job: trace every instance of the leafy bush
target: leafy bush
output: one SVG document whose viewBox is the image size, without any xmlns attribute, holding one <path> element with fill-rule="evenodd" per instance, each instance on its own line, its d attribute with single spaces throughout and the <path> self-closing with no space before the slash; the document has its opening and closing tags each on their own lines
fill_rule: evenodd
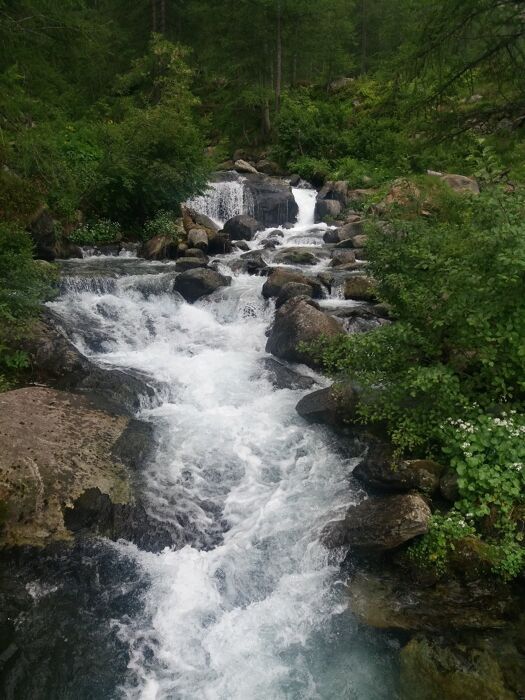
<svg viewBox="0 0 525 700">
<path fill-rule="evenodd" d="M 121 227 L 119 223 L 106 219 L 100 219 L 98 221 L 81 225 L 74 230 L 69 237 L 70 241 L 78 245 L 101 245 L 114 243 L 120 241 L 122 237 Z"/>
<path fill-rule="evenodd" d="M 47 264 L 32 259 L 33 245 L 28 233 L 12 225 L 0 224 L 0 388 L 7 389 L 7 377 L 26 366 L 27 362 L 27 355 L 16 347 L 20 339 L 28 332 L 31 322 L 38 313 L 42 301 L 52 295 L 52 284 L 55 278 L 55 270 Z"/>
<path fill-rule="evenodd" d="M 147 221 L 144 226 L 142 231 L 141 238 L 145 241 L 160 235 L 169 236 L 175 241 L 183 237 L 184 232 L 177 220 L 176 214 L 173 211 L 159 210 L 153 218 Z"/>
<path fill-rule="evenodd" d="M 435 513 L 430 519 L 428 533 L 416 543 L 412 545 L 409 552 L 412 559 L 422 568 L 433 569 L 437 574 L 442 575 L 447 571 L 449 555 L 455 550 L 457 542 L 468 536 L 475 535 L 475 530 L 460 513 L 453 512 L 446 514 Z"/>
</svg>

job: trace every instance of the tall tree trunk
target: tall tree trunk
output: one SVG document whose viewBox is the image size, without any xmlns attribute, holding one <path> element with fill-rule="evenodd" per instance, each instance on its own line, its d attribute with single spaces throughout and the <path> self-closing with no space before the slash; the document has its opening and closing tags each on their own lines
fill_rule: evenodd
<svg viewBox="0 0 525 700">
<path fill-rule="evenodd" d="M 281 0 L 277 0 L 277 31 L 276 62 L 276 71 L 275 94 L 275 108 L 277 114 L 280 110 L 282 81 L 282 23 Z"/>
<path fill-rule="evenodd" d="M 157 24 L 157 0 L 151 0 L 151 21 L 152 33 L 156 33 L 158 29 Z"/>
<path fill-rule="evenodd" d="M 166 0 L 160 0 L 161 14 L 161 28 L 160 30 L 163 35 L 167 34 L 166 33 Z"/>
<path fill-rule="evenodd" d="M 267 98 L 262 106 L 262 132 L 263 138 L 268 137 L 271 132 L 270 108 L 268 99 Z"/>
<path fill-rule="evenodd" d="M 367 4 L 368 0 L 361 0 L 361 73 L 363 74 L 367 72 L 368 50 L 368 21 Z"/>
</svg>

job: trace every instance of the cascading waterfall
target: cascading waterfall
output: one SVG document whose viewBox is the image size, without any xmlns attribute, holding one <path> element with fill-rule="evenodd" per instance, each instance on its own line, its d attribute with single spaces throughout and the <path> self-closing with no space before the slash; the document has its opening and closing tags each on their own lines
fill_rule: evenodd
<svg viewBox="0 0 525 700">
<path fill-rule="evenodd" d="M 222 225 L 231 218 L 240 214 L 253 214 L 254 208 L 253 198 L 249 190 L 244 185 L 242 179 L 222 181 L 208 183 L 207 191 L 202 195 L 196 197 L 188 201 L 186 204 L 200 213 L 204 214 L 220 225 Z"/>
<path fill-rule="evenodd" d="M 119 556 L 137 563 L 147 584 L 141 612 L 112 621 L 129 653 L 128 673 L 113 696 L 139 700 L 293 700 L 354 698 L 358 700 L 389 700 L 396 696 L 392 683 L 392 659 L 383 639 L 359 631 L 346 607 L 337 557 L 330 557 L 319 541 L 320 529 L 358 497 L 348 485 L 354 462 L 339 451 L 324 428 L 305 424 L 294 408 L 303 391 L 275 388 L 264 366 L 266 331 L 274 310 L 261 296 L 262 278 L 241 274 L 234 277 L 231 286 L 191 306 L 171 291 L 171 271 L 148 275 L 138 269 L 107 284 L 71 281 L 75 264 L 80 271 L 86 260 L 69 264 L 67 291 L 51 305 L 80 349 L 99 364 L 131 369 L 153 378 L 159 398 L 139 415 L 155 425 L 159 441 L 157 456 L 146 472 L 148 506 L 155 517 L 184 527 L 187 546 L 153 555 L 125 542 L 114 546 Z M 241 183 L 212 184 L 210 196 L 193 200 L 192 206 L 218 221 L 245 210 Z M 309 229 L 320 238 L 323 226 L 312 229 L 315 191 L 294 190 L 300 208 L 297 227 L 284 233 L 284 245 Z M 93 332 L 105 342 L 92 343 Z M 107 259 L 98 265 L 112 266 Z"/>
</svg>

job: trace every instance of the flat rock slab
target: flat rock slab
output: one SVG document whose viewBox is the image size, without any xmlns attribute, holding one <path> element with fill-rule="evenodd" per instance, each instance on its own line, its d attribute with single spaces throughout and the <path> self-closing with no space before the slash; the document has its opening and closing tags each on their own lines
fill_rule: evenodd
<svg viewBox="0 0 525 700">
<path fill-rule="evenodd" d="M 128 503 L 133 499 L 128 471 L 120 459 L 115 456 L 114 447 L 130 423 L 128 417 L 112 415 L 102 410 L 94 409 L 87 398 L 44 387 L 29 387 L 0 394 L 0 518 L 3 528 L 0 538 L 0 546 L 27 545 L 45 545 L 53 541 L 70 539 L 71 534 L 64 525 L 63 508 L 71 505 L 86 489 L 97 488 L 115 503 Z"/>
</svg>

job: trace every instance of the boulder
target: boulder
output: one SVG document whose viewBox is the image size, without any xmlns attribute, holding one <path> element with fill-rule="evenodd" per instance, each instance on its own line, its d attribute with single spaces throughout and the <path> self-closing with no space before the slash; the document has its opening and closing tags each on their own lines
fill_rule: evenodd
<svg viewBox="0 0 525 700">
<path fill-rule="evenodd" d="M 241 173 L 245 173 L 256 174 L 258 172 L 256 168 L 246 161 L 242 159 L 237 159 L 234 164 L 234 168 L 237 172 Z"/>
<path fill-rule="evenodd" d="M 175 270 L 178 272 L 183 272 L 194 269 L 199 268 L 204 268 L 208 265 L 208 260 L 200 257 L 190 257 L 186 256 L 178 259 L 175 265 Z"/>
<path fill-rule="evenodd" d="M 267 175 L 274 176 L 278 176 L 282 174 L 280 166 L 275 162 L 268 159 L 261 159 L 256 164 L 256 171 Z"/>
<path fill-rule="evenodd" d="M 282 359 L 294 362 L 301 362 L 315 367 L 315 362 L 304 349 L 300 348 L 300 344 L 311 342 L 322 337 L 333 337 L 343 333 L 340 324 L 332 317 L 325 314 L 317 308 L 312 300 L 304 297 L 294 297 L 284 304 L 276 313 L 266 346 L 266 351 Z"/>
<path fill-rule="evenodd" d="M 351 299 L 359 301 L 376 301 L 375 286 L 373 280 L 367 276 L 359 275 L 354 275 L 345 280 L 344 295 L 344 299 Z"/>
<path fill-rule="evenodd" d="M 339 201 L 344 207 L 347 203 L 348 185 L 347 181 L 328 181 L 322 187 L 317 196 L 317 200 L 334 200 Z"/>
<path fill-rule="evenodd" d="M 222 287 L 231 285 L 231 277 L 227 277 L 211 269 L 205 269 L 201 268 L 184 272 L 177 276 L 174 283 L 174 290 L 180 293 L 188 303 L 193 303 L 202 297 L 210 294 Z"/>
<path fill-rule="evenodd" d="M 394 457 L 391 445 L 383 443 L 375 443 L 370 446 L 367 454 L 363 460 L 354 470 L 352 475 L 367 486 L 378 490 L 399 492 L 416 490 L 428 495 L 433 495 L 439 487 L 441 475 L 445 467 L 431 460 L 420 459 L 402 460 Z"/>
<path fill-rule="evenodd" d="M 363 234 L 364 235 L 357 235 L 352 238 L 352 242 L 355 249 L 361 249 L 365 247 L 366 247 L 368 240 L 368 236 Z"/>
<path fill-rule="evenodd" d="M 174 259 L 178 257 L 178 245 L 171 236 L 158 235 L 147 241 L 141 246 L 140 253 L 141 256 L 148 260 L 153 260 Z"/>
<path fill-rule="evenodd" d="M 44 387 L 29 387 L 0 394 L 0 440 L 3 446 L 0 456 L 0 501 L 2 512 L 1 546 L 28 545 L 38 546 L 72 537 L 64 524 L 63 507 L 70 505 L 88 488 L 97 488 L 114 503 L 130 503 L 132 499 L 131 483 L 126 466 L 113 453 L 114 447 L 130 423 L 130 419 L 95 409 L 86 398 Z"/>
<path fill-rule="evenodd" d="M 29 230 L 34 243 L 34 254 L 36 258 L 46 260 L 52 262 L 56 256 L 55 246 L 57 239 L 55 222 L 49 210 L 45 209 L 40 209 L 30 225 Z"/>
<path fill-rule="evenodd" d="M 515 700 L 519 696 L 506 685 L 505 657 L 499 662 L 498 657 L 485 643 L 479 648 L 467 648 L 464 643 L 444 642 L 438 639 L 430 639 L 420 636 L 411 640 L 402 650 L 400 656 L 400 686 L 402 700 Z M 521 672 L 523 675 L 523 661 L 515 651 L 514 661 L 521 662 Z"/>
<path fill-rule="evenodd" d="M 227 254 L 233 251 L 232 244 L 229 234 L 222 232 L 208 234 L 208 254 Z"/>
<path fill-rule="evenodd" d="M 251 250 L 247 242 L 243 240 L 233 241 L 233 245 L 236 249 L 247 252 Z"/>
<path fill-rule="evenodd" d="M 262 256 L 262 251 L 258 250 L 256 251 L 250 251 L 242 254 L 238 260 L 233 261 L 230 265 L 231 269 L 235 272 L 239 272 L 254 275 L 264 275 L 268 274 L 269 268 Z"/>
<path fill-rule="evenodd" d="M 301 181 L 301 176 L 297 173 L 293 173 L 289 178 L 289 182 L 292 187 L 294 187 L 298 186 Z"/>
<path fill-rule="evenodd" d="M 187 240 L 189 248 L 199 249 L 205 252 L 208 250 L 208 235 L 204 229 L 200 229 L 194 228 L 189 231 Z"/>
<path fill-rule="evenodd" d="M 262 358 L 261 363 L 265 370 L 271 383 L 278 389 L 305 390 L 309 389 L 317 383 L 313 378 L 300 374 L 275 358 L 272 357 Z"/>
<path fill-rule="evenodd" d="M 231 240 L 251 240 L 257 232 L 263 230 L 264 227 L 255 219 L 247 215 L 238 215 L 228 220 L 224 226 L 224 232 L 229 235 Z"/>
<path fill-rule="evenodd" d="M 284 249 L 277 253 L 273 259 L 275 263 L 279 264 L 302 265 L 316 265 L 320 260 L 310 251 L 299 248 L 287 247 L 289 248 Z"/>
<path fill-rule="evenodd" d="M 185 257 L 196 258 L 206 261 L 208 261 L 208 257 L 206 255 L 201 249 L 197 248 L 189 248 L 184 251 L 184 255 Z"/>
<path fill-rule="evenodd" d="M 416 494 L 404 494 L 387 497 L 370 498 L 349 509 L 343 520 L 329 524 L 323 533 L 323 542 L 330 548 L 346 546 L 354 550 L 381 552 L 394 549 L 418 536 L 426 533 L 431 515 L 430 509 L 423 498 Z"/>
<path fill-rule="evenodd" d="M 340 202 L 336 200 L 330 200 L 319 200 L 316 202 L 314 214 L 314 221 L 318 223 L 323 221 L 327 218 L 335 219 L 342 212 L 342 206 Z"/>
<path fill-rule="evenodd" d="M 476 195 L 480 193 L 479 185 L 475 179 L 460 175 L 454 174 L 444 174 L 440 179 L 452 189 L 456 192 L 463 194 L 469 192 Z"/>
<path fill-rule="evenodd" d="M 299 296 L 313 298 L 314 291 L 311 285 L 299 282 L 289 282 L 283 286 L 276 300 L 276 309 L 279 308 L 292 298 Z"/>
<path fill-rule="evenodd" d="M 332 257 L 330 264 L 331 267 L 337 267 L 341 266 L 355 263 L 356 259 L 355 252 L 352 250 L 337 250 L 333 252 Z"/>
<path fill-rule="evenodd" d="M 440 481 L 440 493 L 445 499 L 453 503 L 460 499 L 458 483 L 458 475 L 456 471 L 452 469 L 448 469 L 443 474 Z"/>
<path fill-rule="evenodd" d="M 289 183 L 282 179 L 269 177 L 265 175 L 259 174 L 257 175 L 247 175 L 244 182 L 246 190 L 250 193 L 253 203 L 253 216 L 266 227 L 279 226 L 297 221 L 298 206 L 295 200 Z"/>
<path fill-rule="evenodd" d="M 379 629 L 393 629 L 416 632 L 421 631 L 450 633 L 451 630 L 482 630 L 503 628 L 507 623 L 506 618 L 516 605 L 516 600 L 508 588 L 495 586 L 489 581 L 464 582 L 454 578 L 444 579 L 433 585 L 423 585 L 402 569 L 382 568 L 381 571 L 362 571 L 352 578 L 347 587 L 352 611 L 360 623 Z"/>
<path fill-rule="evenodd" d="M 312 290 L 312 295 L 307 295 L 317 299 L 323 297 L 322 287 L 318 280 L 308 277 L 300 272 L 284 268 L 276 268 L 269 276 L 262 289 L 262 295 L 266 298 L 278 297 L 285 285 L 291 282 L 308 285 Z"/>
<path fill-rule="evenodd" d="M 363 231 L 363 223 L 360 219 L 353 222 L 347 223 L 338 229 L 334 229 L 327 231 L 324 235 L 323 240 L 327 243 L 338 243 L 362 235 Z"/>
<path fill-rule="evenodd" d="M 182 223 L 184 231 L 188 233 L 193 229 L 204 229 L 207 234 L 218 232 L 220 228 L 211 218 L 199 212 L 193 208 L 185 205 L 182 208 Z"/>
<path fill-rule="evenodd" d="M 342 425 L 345 421 L 349 421 L 357 416 L 358 392 L 355 386 L 350 383 L 345 383 L 318 390 L 305 396 L 297 403 L 296 410 L 299 415 L 311 423 L 320 423 L 334 427 Z"/>
</svg>

